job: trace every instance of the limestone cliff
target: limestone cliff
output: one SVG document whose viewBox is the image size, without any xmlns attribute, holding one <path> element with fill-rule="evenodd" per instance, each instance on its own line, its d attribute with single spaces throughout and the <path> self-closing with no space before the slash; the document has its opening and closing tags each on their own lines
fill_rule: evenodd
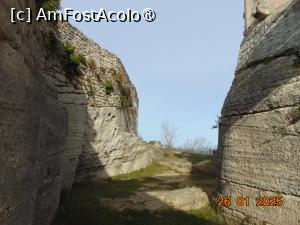
<svg viewBox="0 0 300 225">
<path fill-rule="evenodd" d="M 67 23 L 61 23 L 58 27 L 57 38 L 64 44 L 69 43 L 69 45 L 74 46 L 76 54 L 83 56 L 86 62 L 80 65 L 77 72 L 77 76 L 73 77 L 70 83 L 67 78 L 71 76 L 67 74 L 62 75 L 63 69 L 62 67 L 59 73 L 49 74 L 50 79 L 54 82 L 59 92 L 59 96 L 60 102 L 64 105 L 68 112 L 70 125 L 67 139 L 65 147 L 65 153 L 63 166 L 64 182 L 64 187 L 71 187 L 73 180 L 80 181 L 86 178 L 93 177 L 103 178 L 129 172 L 146 167 L 160 154 L 157 150 L 161 147 L 159 144 L 146 144 L 142 139 L 137 136 L 138 99 L 135 87 L 132 84 L 120 60 L 113 54 L 102 48 L 82 34 L 81 32 Z M 56 64 L 46 71 L 54 71 L 58 68 Z"/>
<path fill-rule="evenodd" d="M 137 136 L 137 123 L 138 99 L 136 91 L 119 59 L 87 38 L 80 32 L 69 24 L 43 23 L 18 23 L 14 24 L 10 22 L 10 8 L 24 9 L 28 7 L 35 9 L 37 0 L 1 0 L 0 5 L 0 120 L 0 225 L 46 225 L 50 223 L 55 213 L 60 197 L 60 193 L 63 188 L 71 188 L 75 180 L 79 181 L 93 177 L 104 177 L 127 172 L 145 167 L 151 163 L 153 159 L 160 156 L 160 144 L 147 144 Z"/>
<path fill-rule="evenodd" d="M 276 225 L 287 224 L 295 225 L 299 224 L 300 194 L 300 89 L 299 59 L 300 39 L 300 1 L 277 0 L 273 2 L 264 1 L 268 13 L 263 16 L 256 16 L 263 13 L 258 6 L 261 1 L 256 1 L 246 0 L 246 27 L 245 36 L 241 46 L 238 65 L 233 83 L 223 106 L 219 134 L 220 184 L 220 195 L 231 197 L 233 203 L 228 207 L 222 207 L 221 209 L 226 217 L 231 220 L 237 222 L 243 221 L 247 224 L 272 224 Z M 258 196 L 282 196 L 284 200 L 283 206 L 256 206 Z M 251 198 L 249 207 L 240 207 L 235 204 L 235 199 L 240 195 Z M 254 14 L 249 13 L 254 9 Z"/>
<path fill-rule="evenodd" d="M 67 114 L 58 101 L 58 93 L 54 86 L 45 79 L 42 72 L 46 61 L 45 57 L 46 49 L 42 42 L 42 38 L 39 27 L 35 24 L 29 25 L 22 23 L 14 24 L 10 23 L 10 7 L 20 8 L 35 7 L 34 1 L 16 1 L 6 0 L 0 2 L 0 76 L 0 150 L 1 154 L 0 161 L 0 225 L 44 224 L 39 220 L 48 221 L 54 216 L 59 199 L 61 188 L 61 166 L 64 141 L 67 131 Z"/>
</svg>

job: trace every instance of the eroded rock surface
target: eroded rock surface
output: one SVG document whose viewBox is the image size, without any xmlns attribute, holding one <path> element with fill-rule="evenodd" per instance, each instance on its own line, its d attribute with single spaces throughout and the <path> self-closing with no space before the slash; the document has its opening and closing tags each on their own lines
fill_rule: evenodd
<svg viewBox="0 0 300 225">
<path fill-rule="evenodd" d="M 197 209 L 201 209 L 209 205 L 209 199 L 207 195 L 201 188 L 195 187 L 186 187 L 188 188 L 174 190 L 170 191 L 151 191 L 147 192 L 137 191 L 136 194 L 129 197 L 125 199 L 103 199 L 99 202 L 104 205 L 112 208 L 119 211 L 122 211 L 126 209 L 132 209 L 142 211 L 142 210 L 157 211 L 168 210 L 173 209 L 185 211 L 193 210 Z"/>
<path fill-rule="evenodd" d="M 100 179 L 144 168 L 151 164 L 156 159 L 161 157 L 160 151 L 162 147 L 159 143 L 148 144 L 138 137 L 137 133 L 138 102 L 138 98 L 136 90 L 129 78 L 120 60 L 113 54 L 104 49 L 89 39 L 78 30 L 67 23 L 61 23 L 58 27 L 58 37 L 63 44 L 67 43 L 75 47 L 75 53 L 84 56 L 88 65 L 80 65 L 78 73 L 81 75 L 72 79 L 72 82 L 67 83 L 56 80 L 56 86 L 58 87 L 60 99 L 65 106 L 70 116 L 70 124 L 72 125 L 69 129 L 66 145 L 64 163 L 64 187 L 68 188 L 71 187 L 74 180 L 78 182 L 93 177 Z M 69 77 L 67 73 L 65 77 Z"/>
<path fill-rule="evenodd" d="M 258 21 L 247 30 L 242 44 L 236 74 L 232 86 L 223 106 L 219 134 L 220 177 L 221 181 L 220 188 L 220 195 L 229 196 L 234 200 L 239 196 L 250 196 L 250 207 L 240 207 L 235 204 L 221 208 L 227 218 L 237 223 L 248 219 L 257 224 L 265 223 L 277 225 L 284 224 L 299 224 L 300 218 L 298 213 L 300 208 L 300 136 L 298 130 L 299 119 L 296 113 L 299 109 L 300 97 L 299 52 L 300 48 L 300 1 L 287 1 L 282 6 L 286 7 L 275 12 L 262 21 Z M 285 204 L 275 207 L 256 207 L 256 198 L 260 196 L 282 196 Z"/>
<path fill-rule="evenodd" d="M 49 225 L 53 218 L 59 202 L 60 193 L 63 188 L 71 188 L 74 182 L 95 177 L 102 178 L 139 169 L 148 166 L 155 158 L 162 156 L 159 152 L 161 145 L 157 143 L 147 143 L 137 136 L 138 97 L 135 88 L 132 84 L 120 60 L 113 54 L 103 49 L 67 23 L 18 23 L 14 24 L 10 22 L 10 11 L 12 7 L 21 10 L 28 8 L 35 10 L 37 1 L 3 0 L 0 4 L 0 59 L 0 151 L 1 155 L 0 164 L 0 225 Z M 67 56 L 65 53 L 67 44 L 74 49 L 73 61 L 84 58 L 79 65 L 73 62 L 66 67 Z"/>
<path fill-rule="evenodd" d="M 196 172 L 191 168 L 197 165 L 184 158 L 171 157 L 167 159 L 158 161 L 159 164 L 168 169 L 166 171 L 152 175 L 152 176 L 141 179 L 134 180 L 139 183 L 140 187 L 131 195 L 127 197 L 117 198 L 104 198 L 100 200 L 101 204 L 116 210 L 121 211 L 128 209 L 141 211 L 146 210 L 153 212 L 168 210 L 177 210 L 186 211 L 198 209 L 201 209 L 210 205 L 210 201 L 207 193 L 203 191 L 203 190 L 199 184 L 193 182 L 191 178 L 191 173 L 200 173 L 202 177 L 202 172 Z"/>
<path fill-rule="evenodd" d="M 41 41 L 40 27 L 22 23 L 14 24 L 10 23 L 10 8 L 19 8 L 34 7 L 33 1 L 4 0 L 0 2 L 0 83 L 0 211 L 0 225 L 33 225 L 48 224 L 54 215 L 58 204 L 61 189 L 63 150 L 64 143 L 67 132 L 67 112 L 60 106 L 56 88 L 43 77 L 43 68 L 46 63 L 45 53 L 47 50 Z"/>
</svg>

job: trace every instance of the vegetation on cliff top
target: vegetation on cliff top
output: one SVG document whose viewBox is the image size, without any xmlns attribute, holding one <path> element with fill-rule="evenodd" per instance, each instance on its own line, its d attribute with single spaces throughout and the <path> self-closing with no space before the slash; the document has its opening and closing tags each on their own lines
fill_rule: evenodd
<svg viewBox="0 0 300 225">
<path fill-rule="evenodd" d="M 133 100 L 131 84 L 126 80 L 126 76 L 125 72 L 119 71 L 113 68 L 109 71 L 110 75 L 109 79 L 103 80 L 105 79 L 106 69 L 102 67 L 98 67 L 95 59 L 86 59 L 83 55 L 78 53 L 75 46 L 69 42 L 61 43 L 55 31 L 50 29 L 44 33 L 43 37 L 48 50 L 47 58 L 49 59 L 52 57 L 58 57 L 62 63 L 66 72 L 66 76 L 71 82 L 76 76 L 80 76 L 82 71 L 78 69 L 80 65 L 83 65 L 85 68 L 90 70 L 95 77 L 99 83 L 102 83 L 106 94 L 109 95 L 115 90 L 119 91 L 120 96 L 121 108 L 131 108 L 133 105 Z M 96 93 L 94 92 L 92 83 L 87 77 L 86 81 L 88 88 L 88 95 L 94 98 Z"/>
<path fill-rule="evenodd" d="M 120 90 L 121 98 L 121 104 L 123 108 L 125 108 L 132 107 L 133 105 L 132 98 L 132 94 L 130 86 L 127 83 L 125 79 L 125 75 L 122 73 L 115 70 L 113 72 L 113 76 L 115 79 L 118 85 L 118 89 Z"/>
<path fill-rule="evenodd" d="M 66 75 L 69 80 L 72 80 L 75 76 L 79 75 L 77 68 L 81 65 L 87 66 L 87 61 L 85 57 L 81 54 L 76 53 L 76 47 L 69 42 L 63 43 L 61 43 L 56 34 L 55 31 L 50 29 L 50 30 L 45 33 L 44 34 L 44 40 L 45 40 L 48 51 L 48 55 L 47 57 L 48 59 L 52 57 L 57 57 L 61 60 L 62 64 L 63 65 L 66 72 Z"/>
<path fill-rule="evenodd" d="M 60 7 L 60 0 L 37 0 L 36 3 L 37 1 L 37 6 L 40 8 L 42 8 L 47 11 L 55 11 L 59 9 Z"/>
</svg>

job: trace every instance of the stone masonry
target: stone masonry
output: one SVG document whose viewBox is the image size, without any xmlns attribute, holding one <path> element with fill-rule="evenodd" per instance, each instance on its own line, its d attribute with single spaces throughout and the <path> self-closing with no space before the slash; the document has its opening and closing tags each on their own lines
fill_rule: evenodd
<svg viewBox="0 0 300 225">
<path fill-rule="evenodd" d="M 242 221 L 246 224 L 265 224 L 280 225 L 285 224 L 298 225 L 300 221 L 300 150 L 300 72 L 299 68 L 300 32 L 300 1 L 269 1 L 265 2 L 265 17 L 256 17 L 255 13 L 251 13 L 253 9 L 253 1 L 245 1 L 246 9 L 246 29 L 244 39 L 242 43 L 234 81 L 225 101 L 220 122 L 218 151 L 220 163 L 220 189 L 218 194 L 222 196 L 230 196 L 232 200 L 232 205 L 220 209 L 228 220 L 238 224 Z M 263 197 L 282 196 L 284 201 L 282 206 L 256 206 L 256 199 L 259 195 Z M 239 196 L 249 196 L 251 205 L 239 207 L 235 203 L 235 199 Z M 272 5 L 268 9 L 268 2 Z"/>
<path fill-rule="evenodd" d="M 145 143 L 137 134 L 138 99 L 137 93 L 128 76 L 121 62 L 115 55 L 100 47 L 68 23 L 35 23 L 31 24 L 21 23 L 14 24 L 10 22 L 10 8 L 24 9 L 29 7 L 35 9 L 37 1 L 31 0 L 26 1 L 18 0 L 1 0 L 0 5 L 0 113 L 0 225 L 49 225 L 55 214 L 59 202 L 61 190 L 71 188 L 74 182 L 78 182 L 92 178 L 103 178 L 143 168 L 151 164 L 153 160 L 161 156 L 159 143 Z M 76 69 L 71 72 L 65 65 L 67 55 L 61 54 L 61 49 L 65 49 L 67 44 L 75 50 L 76 55 L 84 59 Z"/>
<path fill-rule="evenodd" d="M 155 159 L 161 155 L 159 149 L 162 147 L 158 144 L 147 144 L 142 139 L 137 136 L 138 99 L 136 89 L 132 84 L 120 60 L 113 54 L 104 49 L 89 39 L 78 30 L 67 23 L 61 23 L 58 27 L 58 37 L 63 44 L 69 43 L 76 48 L 76 53 L 82 55 L 87 60 L 87 66 L 81 65 L 78 72 L 80 76 L 67 83 L 64 75 L 65 79 L 63 83 L 55 78 L 63 79 L 59 73 L 52 76 L 59 91 L 59 98 L 68 111 L 70 124 L 65 148 L 64 167 L 64 182 L 63 186 L 67 188 L 71 187 L 73 180 L 80 181 L 84 179 L 96 176 L 98 179 L 129 172 L 146 167 Z M 110 81 L 113 89 L 110 93 L 106 93 L 105 84 L 106 81 Z"/>
<path fill-rule="evenodd" d="M 245 28 L 248 29 L 253 25 L 254 26 L 262 20 L 269 16 L 275 15 L 286 8 L 291 2 L 293 0 L 244 0 L 245 2 L 245 14 L 244 12 L 245 18 Z"/>
</svg>

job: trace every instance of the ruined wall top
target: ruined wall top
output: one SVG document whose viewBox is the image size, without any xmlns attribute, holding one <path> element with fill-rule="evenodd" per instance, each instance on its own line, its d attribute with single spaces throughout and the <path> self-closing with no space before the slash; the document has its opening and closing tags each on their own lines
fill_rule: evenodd
<svg viewBox="0 0 300 225">
<path fill-rule="evenodd" d="M 245 2 L 245 15 L 244 13 L 245 21 L 245 29 L 248 30 L 253 24 L 254 26 L 258 23 L 266 18 L 266 17 L 271 16 L 280 12 L 286 8 L 293 0 L 244 0 Z"/>
</svg>

